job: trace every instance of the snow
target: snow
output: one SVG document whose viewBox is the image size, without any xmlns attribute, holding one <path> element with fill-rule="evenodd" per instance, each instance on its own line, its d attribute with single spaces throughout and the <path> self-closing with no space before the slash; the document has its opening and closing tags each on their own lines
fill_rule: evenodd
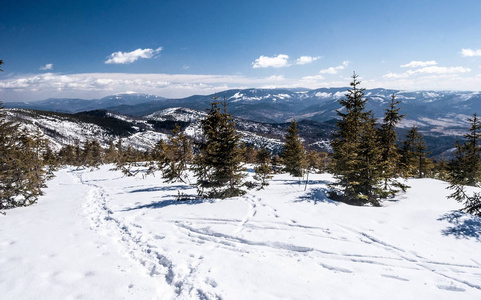
<svg viewBox="0 0 481 300">
<path fill-rule="evenodd" d="M 428 98 L 436 98 L 442 96 L 438 93 L 432 92 L 423 92 L 422 95 L 423 93 L 423 97 Z"/>
<path fill-rule="evenodd" d="M 318 92 L 314 95 L 317 97 L 322 98 L 327 98 L 331 97 L 332 94 L 331 93 L 323 92 Z"/>
<path fill-rule="evenodd" d="M 273 95 L 273 97 L 279 98 L 279 99 L 283 100 L 293 98 L 288 94 L 284 94 L 280 93 L 282 94 Z"/>
<path fill-rule="evenodd" d="M 481 299 L 481 219 L 458 212 L 460 205 L 447 197 L 446 183 L 430 179 L 409 180 L 410 190 L 379 207 L 357 207 L 331 201 L 324 195 L 332 178 L 329 174 L 310 174 L 310 182 L 304 192 L 304 183 L 287 175 L 276 175 L 265 190 L 248 192 L 245 196 L 221 200 L 200 200 L 195 197 L 195 189 L 185 184 L 164 184 L 158 174 L 154 177 L 124 177 L 108 165 L 92 171 L 67 168 L 60 170 L 36 205 L 7 211 L 7 216 L 0 215 L 0 294 L 3 299 L 320 299 Z M 180 192 L 193 200 L 179 202 L 174 201 Z"/>
<path fill-rule="evenodd" d="M 332 97 L 335 99 L 340 99 L 344 97 L 345 97 L 346 93 L 344 92 L 336 92 Z"/>
</svg>

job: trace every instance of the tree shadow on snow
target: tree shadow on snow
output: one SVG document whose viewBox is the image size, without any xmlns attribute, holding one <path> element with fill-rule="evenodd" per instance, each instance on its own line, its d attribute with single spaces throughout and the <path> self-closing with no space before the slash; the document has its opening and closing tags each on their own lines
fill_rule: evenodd
<svg viewBox="0 0 481 300">
<path fill-rule="evenodd" d="M 305 180 L 287 179 L 273 179 L 270 181 L 275 182 L 283 182 L 288 185 L 295 185 L 304 186 L 306 185 L 306 181 Z M 333 182 L 322 180 L 309 180 L 309 181 L 307 184 L 308 186 L 313 185 L 327 185 Z"/>
<path fill-rule="evenodd" d="M 192 187 L 185 185 L 176 185 L 172 186 L 156 187 L 155 187 L 132 190 L 127 193 L 132 193 L 151 192 L 165 191 L 180 190 L 184 190 L 189 189 Z"/>
<path fill-rule="evenodd" d="M 164 200 L 153 202 L 154 203 L 145 204 L 134 207 L 124 209 L 121 211 L 129 211 L 141 209 L 160 209 L 168 206 L 179 205 L 192 205 L 204 203 L 210 203 L 215 202 L 212 200 L 206 199 L 202 199 L 180 200 L 174 200 L 170 199 L 172 200 Z M 168 195 L 164 197 L 174 198 L 178 195 Z M 187 196 L 195 198 L 195 196 L 193 195 L 189 195 Z"/>
<path fill-rule="evenodd" d="M 467 238 L 465 239 L 473 238 L 480 242 L 481 242 L 481 218 L 459 211 L 452 211 L 452 212 L 445 214 L 438 219 L 438 221 L 447 221 L 453 225 L 443 230 L 442 229 L 442 234 L 448 236 L 452 235 L 458 239 L 461 238 Z"/>
<path fill-rule="evenodd" d="M 315 206 L 318 202 L 333 204 L 337 206 L 338 204 L 339 206 L 339 202 L 332 200 L 327 197 L 327 192 L 328 190 L 324 188 L 318 188 L 314 189 L 311 189 L 310 192 L 300 197 L 293 202 L 309 202 L 307 203 L 313 202 Z"/>
</svg>

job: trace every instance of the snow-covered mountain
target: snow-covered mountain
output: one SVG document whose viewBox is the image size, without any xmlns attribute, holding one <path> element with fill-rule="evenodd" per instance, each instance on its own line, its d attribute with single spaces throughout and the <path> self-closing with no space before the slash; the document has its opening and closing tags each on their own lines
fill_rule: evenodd
<svg viewBox="0 0 481 300">
<path fill-rule="evenodd" d="M 189 136 L 195 139 L 201 135 L 200 120 L 206 116 L 205 112 L 184 108 L 169 108 L 144 117 L 132 117 L 113 113 L 103 110 L 98 110 L 73 114 L 69 114 L 21 109 L 6 109 L 8 116 L 21 124 L 31 132 L 39 130 L 51 141 L 56 150 L 67 144 L 73 144 L 76 139 L 82 143 L 86 140 L 98 140 L 103 147 L 108 147 L 110 140 L 124 139 L 124 144 L 133 146 L 134 148 L 146 150 L 152 148 L 159 139 L 166 139 L 175 125 L 179 124 L 182 130 Z M 242 137 L 241 141 L 257 147 L 263 146 L 274 152 L 280 152 L 282 145 L 282 139 L 289 124 L 268 124 L 236 118 L 236 125 Z M 332 129 L 332 125 L 306 121 L 299 123 L 301 134 L 307 144 L 312 144 L 311 149 L 328 151 L 330 134 Z"/>
<path fill-rule="evenodd" d="M 52 99 L 27 103 L 5 103 L 6 107 L 27 108 L 70 113 L 98 109 L 107 109 L 112 112 L 139 117 L 150 115 L 169 108 L 183 107 L 203 111 L 208 108 L 215 96 L 221 100 L 225 99 L 230 113 L 239 118 L 266 123 L 285 123 L 294 118 L 298 120 L 311 120 L 321 122 L 327 122 L 337 117 L 336 111 L 341 107 L 337 101 L 345 96 L 347 88 L 321 88 L 313 90 L 303 89 L 236 89 L 223 91 L 212 95 L 196 95 L 180 99 L 166 99 L 152 95 L 138 94 L 123 94 L 111 96 L 96 100 L 66 99 Z M 424 134 L 435 136 L 458 136 L 464 134 L 468 126 L 466 121 L 473 113 L 481 112 L 481 92 L 445 91 L 410 91 L 392 90 L 379 88 L 366 90 L 365 95 L 368 100 L 367 109 L 372 110 L 377 117 L 381 118 L 393 94 L 400 101 L 401 113 L 407 115 L 399 127 L 406 128 L 415 125 L 419 126 Z"/>
<path fill-rule="evenodd" d="M 59 99 L 51 99 L 29 102 L 10 102 L 4 103 L 4 106 L 8 108 L 21 108 L 68 113 L 74 113 L 93 110 L 104 109 L 115 106 L 119 106 L 123 105 L 130 106 L 148 102 L 164 100 L 165 98 L 153 95 L 137 93 L 126 93 L 122 94 L 118 94 L 109 96 L 99 99 L 88 100 L 80 99 L 61 98 Z"/>
</svg>

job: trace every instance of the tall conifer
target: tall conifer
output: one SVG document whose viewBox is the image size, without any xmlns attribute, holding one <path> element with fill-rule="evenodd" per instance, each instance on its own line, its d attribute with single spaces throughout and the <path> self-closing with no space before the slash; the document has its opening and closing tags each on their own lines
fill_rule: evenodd
<svg viewBox="0 0 481 300">
<path fill-rule="evenodd" d="M 389 107 L 385 111 L 384 117 L 380 131 L 380 137 L 381 141 L 380 144 L 382 153 L 381 160 L 381 165 L 382 171 L 380 176 L 383 181 L 383 192 L 386 196 L 390 195 L 392 196 L 401 190 L 405 191 L 408 186 L 399 181 L 400 174 L 399 165 L 401 156 L 397 145 L 398 137 L 396 131 L 396 126 L 405 116 L 399 114 L 400 108 L 396 106 L 401 102 L 395 100 L 395 96 L 393 93 Z"/>
<path fill-rule="evenodd" d="M 201 121 L 203 139 L 199 146 L 199 152 L 194 160 L 194 170 L 197 181 L 198 194 L 203 197 L 218 198 L 224 198 L 238 196 L 246 193 L 241 188 L 243 176 L 241 163 L 242 159 L 239 146 L 240 135 L 236 133 L 235 123 L 231 115 L 227 113 L 227 104 L 225 100 L 221 104 L 215 97 L 208 112 L 207 117 Z"/>
<path fill-rule="evenodd" d="M 187 176 L 188 165 L 192 160 L 193 156 L 192 151 L 192 143 L 186 135 L 180 132 L 180 128 L 177 123 L 172 131 L 172 135 L 169 137 L 167 142 L 161 141 L 157 143 L 154 156 L 157 162 L 158 168 L 162 171 L 162 175 L 166 183 L 167 182 L 173 182 L 180 181 L 185 183 L 189 180 Z"/>
<path fill-rule="evenodd" d="M 427 157 L 431 152 L 429 151 L 427 146 L 424 140 L 424 136 L 420 133 L 417 126 L 413 126 L 408 132 L 406 138 L 402 143 L 400 151 L 401 153 L 400 163 L 404 177 L 413 176 L 419 178 L 423 178 L 427 176 L 430 172 L 433 167 L 432 161 Z"/>
<path fill-rule="evenodd" d="M 359 88 L 358 76 L 354 73 L 345 99 L 341 99 L 339 102 L 343 108 L 337 111 L 340 119 L 337 123 L 337 128 L 334 133 L 334 138 L 331 144 L 333 149 L 331 165 L 331 169 L 337 181 L 331 186 L 333 190 L 331 195 L 344 201 L 363 204 L 369 202 L 374 205 L 378 205 L 378 199 L 381 195 L 379 190 L 380 176 L 379 162 L 380 162 L 381 153 L 376 131 L 376 121 L 371 112 L 364 109 L 367 101 L 364 97 L 365 88 Z"/>
<path fill-rule="evenodd" d="M 480 156 L 481 152 L 481 148 L 479 144 L 481 137 L 481 122 L 474 113 L 473 118 L 467 119 L 471 124 L 468 134 L 464 135 L 466 141 L 461 145 L 458 141 L 456 144 L 455 159 L 448 164 L 450 186 L 447 188 L 453 190 L 453 192 L 449 197 L 463 203 L 464 207 L 463 210 L 469 213 L 481 216 L 481 193 L 474 193 L 470 195 L 466 192 L 465 187 L 466 185 L 473 186 L 478 186 L 481 179 L 481 160 Z"/>
<path fill-rule="evenodd" d="M 285 140 L 282 153 L 281 154 L 285 168 L 285 171 L 293 176 L 298 177 L 302 177 L 306 167 L 305 150 L 303 145 L 298 134 L 299 130 L 295 119 L 291 121 L 291 122 L 287 130 L 287 134 L 285 136 Z"/>
</svg>

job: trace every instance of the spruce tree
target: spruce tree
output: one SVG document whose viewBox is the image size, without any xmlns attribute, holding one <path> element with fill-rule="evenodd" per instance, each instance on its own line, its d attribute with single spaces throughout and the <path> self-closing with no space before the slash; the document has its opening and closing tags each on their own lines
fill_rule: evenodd
<svg viewBox="0 0 481 300">
<path fill-rule="evenodd" d="M 8 208 L 16 206 L 14 199 L 17 194 L 16 190 L 15 177 L 17 166 L 20 161 L 19 154 L 20 150 L 18 140 L 19 131 L 18 124 L 8 121 L 4 112 L 2 104 L 0 101 L 0 181 L 0 209 Z"/>
<path fill-rule="evenodd" d="M 305 150 L 303 145 L 298 134 L 299 130 L 295 119 L 293 119 L 290 124 L 287 130 L 287 134 L 285 135 L 284 142 L 283 150 L 281 154 L 285 168 L 285 171 L 295 177 L 302 177 L 306 166 L 305 155 Z"/>
<path fill-rule="evenodd" d="M 91 140 L 93 141 L 86 140 L 84 144 L 84 148 L 83 148 L 81 156 L 82 158 L 81 160 L 83 165 L 87 167 L 98 168 L 102 163 L 103 165 L 103 160 L 102 153 L 103 151 L 98 141 L 96 140 Z"/>
<path fill-rule="evenodd" d="M 197 188 L 199 196 L 211 198 L 227 198 L 241 195 L 246 192 L 241 189 L 242 181 L 244 177 L 242 165 L 241 166 L 242 158 L 239 146 L 240 135 L 236 133 L 235 123 L 231 115 L 227 113 L 227 105 L 225 99 L 221 105 L 215 96 L 207 115 L 207 116 L 201 123 L 203 138 L 202 142 L 198 145 L 199 151 L 194 160 L 194 172 L 197 179 Z"/>
<path fill-rule="evenodd" d="M 27 205 L 35 203 L 38 197 L 42 195 L 43 193 L 41 189 L 46 187 L 45 182 L 46 182 L 45 167 L 43 160 L 43 155 L 48 144 L 47 140 L 44 138 L 42 133 L 38 130 L 32 135 L 28 133 L 26 129 L 20 133 L 21 153 L 21 158 L 18 162 L 17 170 L 19 179 L 18 182 L 22 187 L 19 191 L 21 196 L 23 197 L 23 205 Z"/>
<path fill-rule="evenodd" d="M 43 159 L 47 143 L 38 131 L 33 135 L 28 134 L 26 130 L 20 130 L 19 125 L 8 120 L 0 102 L 0 204 L 0 209 L 12 208 L 12 207 L 28 205 L 35 203 L 40 195 L 42 195 L 42 189 L 45 185 L 46 179 Z"/>
<path fill-rule="evenodd" d="M 272 168 L 270 164 L 271 160 L 271 153 L 263 146 L 257 153 L 255 160 L 256 165 L 254 169 L 255 174 L 253 178 L 259 182 L 259 189 L 263 189 L 264 187 L 269 185 L 268 180 L 272 178 Z"/>
<path fill-rule="evenodd" d="M 58 155 L 60 164 L 65 165 L 73 165 L 76 163 L 72 163 L 75 161 L 75 151 L 74 146 L 70 145 L 65 145 L 59 150 Z"/>
<path fill-rule="evenodd" d="M 430 173 L 433 166 L 432 161 L 426 156 L 431 153 L 428 148 L 424 140 L 424 136 L 420 133 L 417 126 L 413 126 L 408 132 L 406 138 L 402 143 L 400 153 L 401 151 L 401 156 L 400 163 L 403 174 L 403 176 L 407 177 L 412 176 L 419 178 L 423 178 Z"/>
<path fill-rule="evenodd" d="M 374 205 L 379 205 L 378 199 L 382 196 L 379 187 L 381 178 L 381 174 L 379 165 L 381 157 L 381 151 L 378 136 L 376 129 L 376 121 L 373 116 L 372 112 L 364 110 L 367 101 L 364 97 L 365 88 L 359 88 L 358 76 L 354 73 L 352 77 L 351 87 L 346 94 L 346 98 L 339 101 L 343 108 L 337 111 L 340 120 L 336 123 L 337 127 L 333 134 L 334 138 L 331 144 L 333 151 L 331 163 L 331 170 L 338 181 L 330 186 L 334 189 L 331 193 L 331 197 L 347 202 L 358 204 L 371 203 Z"/>
<path fill-rule="evenodd" d="M 380 206 L 379 199 L 385 196 L 380 184 L 382 179 L 382 169 L 380 166 L 382 155 L 382 150 L 378 136 L 378 131 L 376 128 L 376 120 L 370 110 L 364 116 L 361 129 L 361 137 L 358 152 L 358 169 L 359 175 L 356 189 L 357 191 L 357 199 L 373 204 L 375 206 Z"/>
<path fill-rule="evenodd" d="M 481 179 L 481 148 L 479 144 L 481 137 L 481 122 L 475 113 L 472 118 L 467 118 L 471 125 L 470 126 L 469 133 L 465 134 L 465 142 L 462 144 L 456 143 L 455 159 L 450 164 L 452 181 L 454 181 L 464 185 L 475 186 L 478 184 Z"/>
<path fill-rule="evenodd" d="M 109 147 L 105 150 L 104 159 L 105 159 L 105 163 L 115 163 L 118 158 L 118 153 L 116 149 L 115 143 L 114 143 L 113 139 L 110 139 L 109 142 Z"/>
<path fill-rule="evenodd" d="M 240 146 L 242 156 L 244 164 L 245 163 L 254 163 L 256 162 L 256 158 L 257 152 L 253 145 L 247 144 L 246 142 L 242 142 Z"/>
<path fill-rule="evenodd" d="M 0 210 L 11 208 L 16 206 L 29 205 L 35 203 L 42 192 L 41 188 L 45 187 L 46 178 L 43 161 L 44 153 L 46 150 L 47 143 L 38 130 L 33 136 L 29 135 L 25 129 L 21 131 L 18 124 L 8 120 L 3 108 L 3 104 L 0 100 Z M 4 63 L 0 60 L 0 66 Z"/>
<path fill-rule="evenodd" d="M 397 145 L 398 139 L 396 131 L 396 126 L 405 116 L 399 114 L 400 108 L 396 107 L 400 102 L 395 100 L 395 96 L 393 93 L 389 106 L 386 110 L 380 131 L 380 145 L 382 153 L 381 156 L 381 173 L 380 175 L 383 182 L 383 190 L 384 196 L 394 196 L 397 192 L 406 190 L 408 186 L 400 182 L 398 178 L 401 176 L 399 168 L 400 158 L 401 156 Z"/>
<path fill-rule="evenodd" d="M 177 123 L 172 131 L 172 135 L 169 137 L 167 142 L 161 141 L 156 145 L 155 154 L 158 167 L 162 172 L 165 182 L 173 182 L 180 181 L 185 183 L 189 180 L 187 174 L 188 168 L 188 164 L 191 163 L 193 157 L 192 148 L 192 144 L 189 138 L 185 134 L 180 132 L 180 127 Z"/>
<path fill-rule="evenodd" d="M 469 195 L 465 190 L 465 186 L 478 186 L 481 179 L 481 148 L 479 144 L 481 137 L 481 123 L 476 114 L 472 115 L 474 117 L 467 120 L 472 124 L 469 130 L 469 133 L 464 135 L 466 141 L 462 144 L 456 143 L 455 159 L 452 160 L 448 165 L 450 186 L 447 188 L 453 190 L 452 194 L 447 196 L 465 204 L 463 210 L 469 213 L 481 216 L 481 193 L 473 193 L 473 195 Z"/>
</svg>

